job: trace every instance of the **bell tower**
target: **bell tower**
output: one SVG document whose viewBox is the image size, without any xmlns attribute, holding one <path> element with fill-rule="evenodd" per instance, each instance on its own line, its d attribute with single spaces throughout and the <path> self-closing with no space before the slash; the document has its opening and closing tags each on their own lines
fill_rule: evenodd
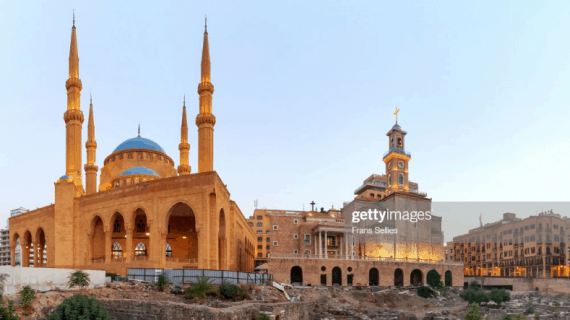
<svg viewBox="0 0 570 320">
<path fill-rule="evenodd" d="M 388 181 L 387 191 L 390 193 L 397 191 L 409 191 L 408 170 L 408 163 L 411 159 L 411 154 L 405 151 L 405 136 L 407 132 L 402 130 L 397 121 L 397 115 L 399 111 L 396 107 L 394 114 L 396 117 L 396 123 L 387 134 L 389 145 L 389 151 L 384 155 L 383 160 L 386 166 L 386 173 Z"/>
</svg>

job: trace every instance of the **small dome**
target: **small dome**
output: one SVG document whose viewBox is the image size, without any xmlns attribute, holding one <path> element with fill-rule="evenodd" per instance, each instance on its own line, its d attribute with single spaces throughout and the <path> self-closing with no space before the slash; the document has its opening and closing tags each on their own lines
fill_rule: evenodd
<svg viewBox="0 0 570 320">
<path fill-rule="evenodd" d="M 71 179 L 69 176 L 65 175 L 64 175 L 59 178 L 60 180 L 63 179 L 68 180 L 66 179 Z"/>
<path fill-rule="evenodd" d="M 392 128 L 392 129 L 396 129 L 401 130 L 401 128 L 397 123 L 396 121 L 396 123 Z"/>
<path fill-rule="evenodd" d="M 148 139 L 137 136 L 137 137 L 127 140 L 120 144 L 113 152 L 114 153 L 118 151 L 126 150 L 131 149 L 150 149 L 158 151 L 165 153 L 162 147 L 153 141 Z"/>
<path fill-rule="evenodd" d="M 148 168 L 144 167 L 134 167 L 127 170 L 120 174 L 120 176 L 135 175 L 137 174 L 142 175 L 153 175 L 159 177 L 161 176 L 154 171 Z"/>
</svg>

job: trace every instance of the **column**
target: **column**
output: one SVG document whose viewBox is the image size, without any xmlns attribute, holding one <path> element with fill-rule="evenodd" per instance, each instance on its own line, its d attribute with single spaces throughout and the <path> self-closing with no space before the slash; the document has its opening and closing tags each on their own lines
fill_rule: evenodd
<svg viewBox="0 0 570 320">
<path fill-rule="evenodd" d="M 348 248 L 349 248 L 348 244 L 348 240 L 350 240 L 350 238 L 348 239 L 346 239 L 345 246 L 345 251 L 346 259 L 350 258 L 349 257 L 349 252 Z"/>
<path fill-rule="evenodd" d="M 313 242 L 314 240 L 314 255 L 316 256 L 318 251 L 317 250 L 317 237 L 315 233 L 314 237 Z"/>
<path fill-rule="evenodd" d="M 132 244 L 133 236 L 133 232 L 134 228 L 132 227 L 127 227 L 125 228 L 126 232 L 126 246 L 125 250 L 126 256 L 126 263 L 128 263 L 132 262 L 133 250 L 133 242 Z"/>
<path fill-rule="evenodd" d="M 15 241 L 11 244 L 10 248 L 11 254 L 11 266 L 15 266 L 15 253 L 16 243 Z"/>
<path fill-rule="evenodd" d="M 324 236 L 325 244 L 325 258 L 328 259 L 328 238 L 327 234 L 328 236 L 327 230 L 325 230 L 325 238 Z"/>
<path fill-rule="evenodd" d="M 105 264 L 107 264 L 111 263 L 112 255 L 112 250 L 111 252 L 112 246 L 112 230 L 106 230 L 105 233 Z"/>
<path fill-rule="evenodd" d="M 319 231 L 319 258 L 322 258 L 322 242 L 321 231 Z"/>
<path fill-rule="evenodd" d="M 41 259 L 40 261 L 39 256 L 40 248 L 39 250 L 40 245 L 38 241 L 36 239 L 36 241 L 33 245 L 33 259 L 34 267 L 40 267 L 41 265 Z"/>
<path fill-rule="evenodd" d="M 342 245 L 343 237 L 341 236 L 336 237 L 339 239 L 342 239 L 340 240 L 338 245 L 340 250 L 340 254 L 339 255 L 341 259 L 342 257 L 342 247 L 343 247 Z"/>
<path fill-rule="evenodd" d="M 167 229 L 166 232 L 160 232 L 160 246 L 157 251 L 159 255 L 159 259 L 158 260 L 160 268 L 164 268 L 166 263 L 166 249 L 167 233 Z"/>
</svg>

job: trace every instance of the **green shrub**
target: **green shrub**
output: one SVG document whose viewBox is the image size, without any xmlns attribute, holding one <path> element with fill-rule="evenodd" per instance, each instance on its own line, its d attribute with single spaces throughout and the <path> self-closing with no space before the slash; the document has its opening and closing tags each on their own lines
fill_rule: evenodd
<svg viewBox="0 0 570 320">
<path fill-rule="evenodd" d="M 88 286 L 89 286 L 90 282 L 91 282 L 88 274 L 80 270 L 76 270 L 70 274 L 68 284 L 69 288 L 71 288 L 75 286 L 78 286 L 83 289 L 84 288 Z"/>
<path fill-rule="evenodd" d="M 22 290 L 19 292 L 20 298 L 20 303 L 23 308 L 28 307 L 29 307 L 32 301 L 32 300 L 36 299 L 35 292 L 30 286 L 24 286 Z"/>
<path fill-rule="evenodd" d="M 106 273 L 106 277 L 111 277 L 112 281 L 116 281 L 117 274 L 111 273 Z"/>
<path fill-rule="evenodd" d="M 481 287 L 477 281 L 473 281 L 469 284 L 468 289 L 472 289 L 476 291 L 477 290 Z"/>
<path fill-rule="evenodd" d="M 530 307 L 523 313 L 526 315 L 528 315 L 534 313 L 534 309 L 533 311 L 532 307 Z"/>
<path fill-rule="evenodd" d="M 196 298 L 205 299 L 207 295 L 214 294 L 216 294 L 216 292 L 213 288 L 208 278 L 200 278 L 197 283 L 193 284 L 192 285 L 191 287 L 186 289 L 185 292 L 185 298 L 189 299 L 194 298 Z"/>
<path fill-rule="evenodd" d="M 428 298 L 435 295 L 433 291 L 430 287 L 424 286 L 423 286 L 416 288 L 418 296 L 425 298 Z"/>
<path fill-rule="evenodd" d="M 443 285 L 441 281 L 441 275 L 435 270 L 430 270 L 427 274 L 427 278 L 426 280 L 427 284 L 433 288 L 438 289 L 443 287 Z"/>
<path fill-rule="evenodd" d="M 481 320 L 483 319 L 481 315 L 479 305 L 475 303 L 471 303 L 473 304 L 470 304 L 470 309 L 464 316 L 464 320 Z"/>
<path fill-rule="evenodd" d="M 502 302 L 506 302 L 510 301 L 510 295 L 504 290 L 492 290 L 489 296 L 490 300 L 494 301 L 495 303 L 499 304 Z"/>
<path fill-rule="evenodd" d="M 163 291 L 167 284 L 169 283 L 167 278 L 166 275 L 159 275 L 158 277 L 157 286 L 159 290 L 159 291 Z"/>
<path fill-rule="evenodd" d="M 506 315 L 501 319 L 504 320 L 527 320 L 527 317 L 519 314 L 520 315 Z"/>
<path fill-rule="evenodd" d="M 107 309 L 93 296 L 90 299 L 87 295 L 77 294 L 65 299 L 64 299 L 62 303 L 58 306 L 54 312 L 45 319 L 47 320 L 111 320 Z"/>
<path fill-rule="evenodd" d="M 2 295 L 0 295 L 0 319 L 5 320 L 20 320 L 19 316 L 14 315 L 15 311 L 15 307 L 14 306 L 13 301 L 8 300 L 8 306 L 4 308 L 3 304 L 4 304 Z"/>
<path fill-rule="evenodd" d="M 247 296 L 247 291 L 242 289 L 242 288 L 237 287 L 239 288 L 238 289 L 237 296 L 243 299 L 245 299 Z"/>
<path fill-rule="evenodd" d="M 465 293 L 459 296 L 463 299 L 463 300 L 468 302 L 470 305 L 474 303 L 478 304 L 479 305 L 483 302 L 488 302 L 490 301 L 490 297 L 486 294 L 485 293 L 476 291 L 471 289 L 467 289 Z"/>
<path fill-rule="evenodd" d="M 539 320 L 540 318 L 539 314 L 534 313 L 536 314 L 534 316 L 535 320 Z"/>
<path fill-rule="evenodd" d="M 258 316 L 257 316 L 256 320 L 271 320 L 271 319 L 268 315 L 264 314 L 266 313 L 258 312 Z"/>
<path fill-rule="evenodd" d="M 238 286 L 234 284 L 224 283 L 220 288 L 220 292 L 224 297 L 228 298 L 232 298 L 236 296 L 238 292 L 239 286 Z"/>
</svg>

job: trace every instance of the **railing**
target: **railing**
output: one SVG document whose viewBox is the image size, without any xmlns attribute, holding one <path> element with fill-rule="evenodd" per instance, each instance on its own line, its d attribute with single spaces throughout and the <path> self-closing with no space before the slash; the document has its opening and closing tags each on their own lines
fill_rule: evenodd
<svg viewBox="0 0 570 320">
<path fill-rule="evenodd" d="M 128 268 L 128 278 L 157 283 L 159 275 L 164 275 L 170 283 L 177 285 L 196 283 L 201 279 L 207 279 L 208 282 L 213 284 L 232 283 L 232 284 L 249 283 L 259 285 L 264 284 L 273 279 L 271 274 L 250 273 L 237 271 L 215 270 L 189 269 L 156 269 Z"/>
<path fill-rule="evenodd" d="M 391 153 L 396 153 L 401 154 L 406 156 L 411 157 L 411 153 L 407 152 L 402 148 L 395 147 L 391 147 L 384 155 L 383 158 L 385 158 Z"/>
<path fill-rule="evenodd" d="M 418 191 L 420 190 L 414 189 L 409 189 L 409 192 L 424 196 L 427 196 L 427 193 L 423 192 Z"/>
<path fill-rule="evenodd" d="M 196 258 L 184 258 L 170 257 L 166 257 L 166 261 L 168 262 L 189 263 L 197 263 L 198 261 L 198 259 Z"/>
<path fill-rule="evenodd" d="M 385 191 L 386 187 L 386 185 L 382 186 L 381 183 L 377 185 L 372 182 L 366 182 L 368 183 L 363 183 L 360 187 L 355 190 L 354 194 L 358 194 L 358 192 L 359 192 L 367 186 L 371 186 L 376 187 L 382 189 L 384 189 L 380 191 Z"/>
<path fill-rule="evenodd" d="M 272 258 L 301 259 L 317 259 L 340 260 L 348 260 L 371 261 L 388 261 L 403 262 L 418 263 L 443 264 L 460 265 L 464 265 L 461 263 L 451 263 L 446 261 L 442 259 L 438 260 L 427 259 L 413 258 L 404 258 L 382 257 L 360 256 L 356 256 L 334 255 L 302 254 L 273 253 L 270 253 L 268 258 Z"/>
</svg>

